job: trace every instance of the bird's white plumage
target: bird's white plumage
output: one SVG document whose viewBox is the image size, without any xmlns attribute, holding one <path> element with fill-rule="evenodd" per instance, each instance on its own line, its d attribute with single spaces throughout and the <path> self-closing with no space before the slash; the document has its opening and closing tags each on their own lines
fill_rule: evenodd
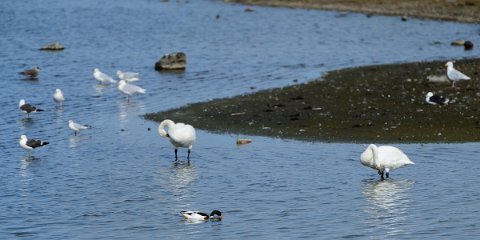
<svg viewBox="0 0 480 240">
<path fill-rule="evenodd" d="M 116 81 L 110 76 L 102 72 L 97 68 L 95 68 L 93 74 L 94 78 L 104 84 L 112 83 L 116 83 Z"/>
<path fill-rule="evenodd" d="M 116 73 L 120 80 L 124 80 L 128 82 L 131 82 L 140 80 L 139 73 L 135 72 L 123 72 L 120 70 L 119 69 Z"/>
<path fill-rule="evenodd" d="M 19 144 L 22 148 L 31 151 L 29 150 L 33 150 L 33 148 L 27 145 L 27 140 L 28 140 L 26 136 L 27 135 L 21 135 L 19 142 Z"/>
<path fill-rule="evenodd" d="M 463 73 L 457 70 L 453 67 L 453 62 L 450 61 L 445 64 L 447 67 L 447 75 L 448 79 L 452 81 L 452 85 L 453 87 L 456 81 L 464 80 L 468 80 L 472 79 Z"/>
<path fill-rule="evenodd" d="M 207 220 L 209 219 L 209 215 L 208 214 L 202 213 L 198 211 L 182 211 L 181 213 L 185 219 L 196 220 Z"/>
<path fill-rule="evenodd" d="M 432 92 L 428 92 L 425 99 L 426 103 L 433 105 L 439 105 L 437 104 L 444 105 L 449 105 L 447 104 L 451 101 L 450 100 L 444 97 L 437 95 L 433 94 Z"/>
<path fill-rule="evenodd" d="M 75 132 L 75 133 L 85 129 L 89 129 L 92 127 L 88 125 L 84 125 L 74 122 L 73 120 L 69 120 L 69 128 Z"/>
<path fill-rule="evenodd" d="M 391 146 L 380 146 L 378 147 L 374 144 L 370 144 L 365 151 L 361 154 L 360 159 L 362 164 L 366 166 L 377 170 L 382 171 L 386 170 L 387 172 L 390 170 L 396 169 L 405 165 L 414 164 L 401 150 L 395 147 Z"/>
<path fill-rule="evenodd" d="M 62 104 L 65 99 L 64 100 L 64 96 L 63 93 L 61 89 L 56 89 L 56 91 L 53 95 L 53 97 L 54 101 L 58 104 Z"/>
<path fill-rule="evenodd" d="M 127 83 L 125 80 L 120 80 L 118 86 L 118 88 L 120 91 L 128 96 L 131 96 L 138 93 L 145 94 L 146 90 L 138 86 L 131 84 Z"/>
<path fill-rule="evenodd" d="M 176 123 L 168 119 L 161 122 L 158 129 L 159 134 L 163 137 L 169 137 L 171 142 L 175 148 L 181 147 L 191 149 L 196 139 L 196 135 L 194 127 L 188 124 L 180 123 Z M 165 130 L 166 127 L 169 130 Z"/>
</svg>

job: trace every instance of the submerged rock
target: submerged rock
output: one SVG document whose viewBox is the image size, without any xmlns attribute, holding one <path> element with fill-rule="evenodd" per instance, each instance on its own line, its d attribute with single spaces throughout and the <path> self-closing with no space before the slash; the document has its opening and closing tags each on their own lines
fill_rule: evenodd
<svg viewBox="0 0 480 240">
<path fill-rule="evenodd" d="M 185 70 L 186 66 L 186 54 L 182 52 L 176 52 L 168 54 L 167 54 L 163 56 L 160 60 L 155 63 L 155 70 L 159 71 L 166 70 Z"/>
<path fill-rule="evenodd" d="M 53 51 L 60 51 L 65 49 L 65 47 L 61 44 L 57 42 L 49 44 L 48 44 L 44 46 L 41 48 L 40 49 L 40 50 Z"/>
</svg>

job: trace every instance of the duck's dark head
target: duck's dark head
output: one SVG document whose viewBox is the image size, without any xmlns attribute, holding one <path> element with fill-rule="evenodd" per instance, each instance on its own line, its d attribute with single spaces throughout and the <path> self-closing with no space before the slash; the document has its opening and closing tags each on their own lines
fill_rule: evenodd
<svg viewBox="0 0 480 240">
<path fill-rule="evenodd" d="M 213 221 L 221 221 L 222 219 L 222 215 L 221 211 L 217 210 L 213 210 L 210 214 L 210 220 Z"/>
</svg>

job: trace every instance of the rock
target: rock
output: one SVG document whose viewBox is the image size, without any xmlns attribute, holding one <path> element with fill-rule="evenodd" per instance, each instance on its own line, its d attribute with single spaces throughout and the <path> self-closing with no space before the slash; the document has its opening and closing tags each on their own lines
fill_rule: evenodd
<svg viewBox="0 0 480 240">
<path fill-rule="evenodd" d="M 455 46 L 464 46 L 465 42 L 465 40 L 456 40 L 450 43 L 452 44 L 450 45 Z"/>
<path fill-rule="evenodd" d="M 160 60 L 155 63 L 155 70 L 159 71 L 166 70 L 185 70 L 186 66 L 186 54 L 182 52 L 176 52 L 168 54 L 167 54 L 163 56 Z"/>
<path fill-rule="evenodd" d="M 466 40 L 468 41 L 465 41 L 464 46 L 464 50 L 469 50 L 473 49 L 474 44 L 470 41 Z"/>
<path fill-rule="evenodd" d="M 49 44 L 48 44 L 44 46 L 41 48 L 40 49 L 40 50 L 53 51 L 60 51 L 65 49 L 65 47 L 59 43 L 57 42 Z"/>
</svg>

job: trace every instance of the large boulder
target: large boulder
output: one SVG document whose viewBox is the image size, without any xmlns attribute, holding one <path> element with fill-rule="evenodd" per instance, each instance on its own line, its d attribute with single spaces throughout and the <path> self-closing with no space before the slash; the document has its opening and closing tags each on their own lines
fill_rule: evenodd
<svg viewBox="0 0 480 240">
<path fill-rule="evenodd" d="M 168 54 L 167 54 L 163 56 L 160 60 L 155 63 L 155 70 L 159 71 L 166 70 L 185 70 L 186 66 L 186 54 L 182 52 L 176 52 Z"/>
</svg>

